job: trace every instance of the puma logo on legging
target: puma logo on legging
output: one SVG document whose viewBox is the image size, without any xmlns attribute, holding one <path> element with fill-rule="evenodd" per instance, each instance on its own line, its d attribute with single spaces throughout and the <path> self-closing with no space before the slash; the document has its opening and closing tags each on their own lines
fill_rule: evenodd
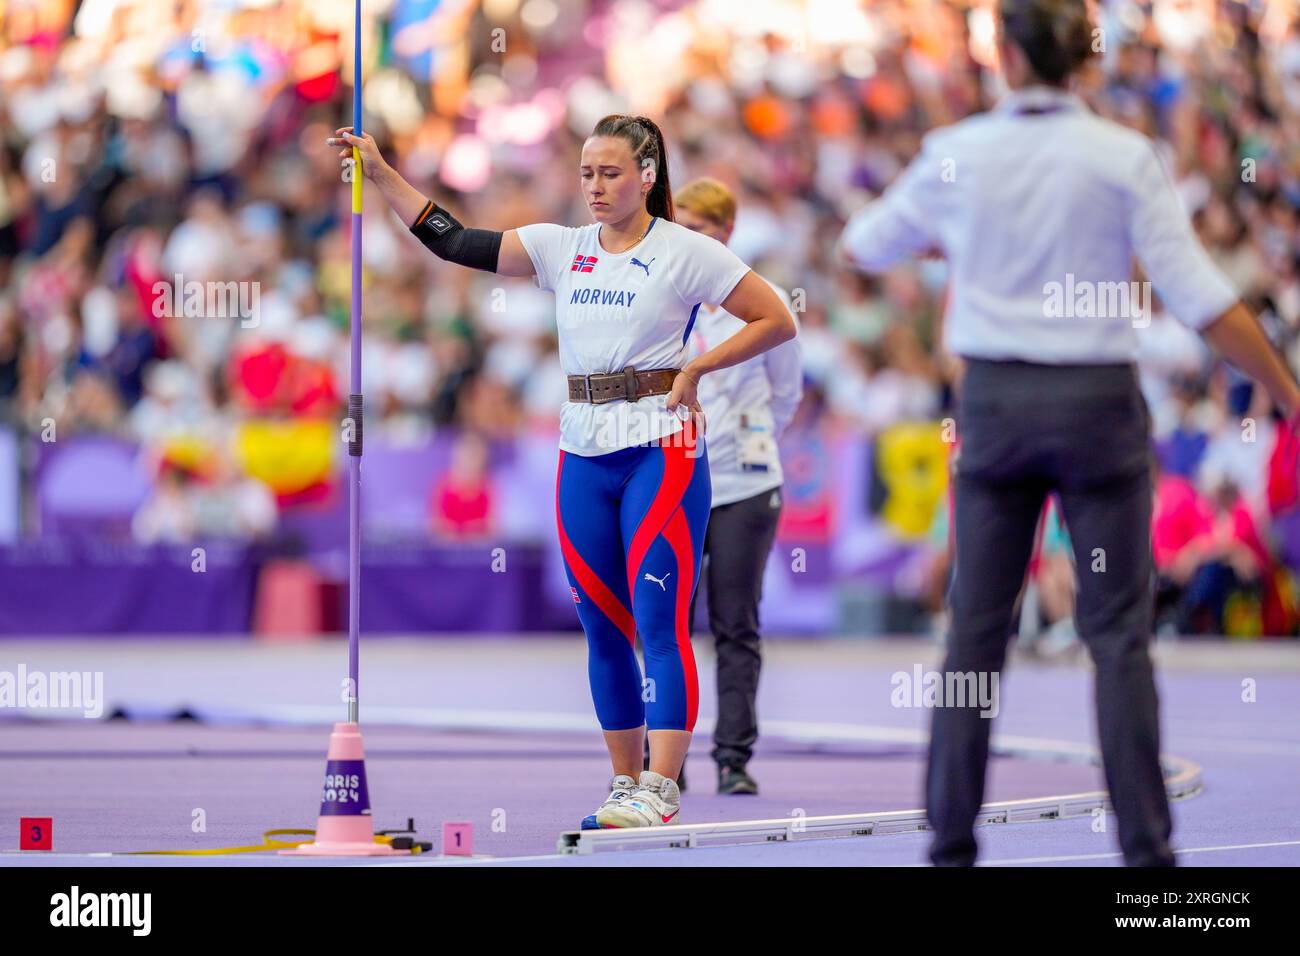
<svg viewBox="0 0 1300 956">
<path fill-rule="evenodd" d="M 645 572 L 643 580 L 648 580 L 657 583 L 666 593 L 666 589 L 664 582 L 668 576 L 670 576 L 671 572 L 667 572 L 662 579 L 656 578 L 648 572 Z"/>
</svg>

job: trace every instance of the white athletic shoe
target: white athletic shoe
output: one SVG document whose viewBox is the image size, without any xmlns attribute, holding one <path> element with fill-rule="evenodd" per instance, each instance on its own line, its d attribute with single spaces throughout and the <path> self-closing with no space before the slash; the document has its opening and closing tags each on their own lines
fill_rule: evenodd
<svg viewBox="0 0 1300 956">
<path fill-rule="evenodd" d="M 625 798 L 612 805 L 607 804 L 600 809 L 596 815 L 599 828 L 624 828 L 662 826 L 678 822 L 680 807 L 680 792 L 676 782 L 651 771 L 645 771 L 641 773 L 638 787 Z"/>
<path fill-rule="evenodd" d="M 596 812 L 584 818 L 581 824 L 581 829 L 586 830 L 599 829 L 600 825 L 597 821 L 597 816 L 599 812 L 615 805 L 632 793 L 637 787 L 637 783 L 630 775 L 617 775 L 610 780 L 610 795 Z"/>
</svg>

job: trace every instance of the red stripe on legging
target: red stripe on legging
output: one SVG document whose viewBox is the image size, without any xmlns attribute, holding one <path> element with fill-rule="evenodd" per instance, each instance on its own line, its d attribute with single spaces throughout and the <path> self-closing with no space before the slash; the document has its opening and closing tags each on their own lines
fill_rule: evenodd
<svg viewBox="0 0 1300 956">
<path fill-rule="evenodd" d="M 694 554 L 688 522 L 682 509 L 678 506 L 665 526 L 664 536 L 676 556 L 678 575 L 674 620 L 674 628 L 685 684 L 687 709 L 685 730 L 693 731 L 698 712 L 699 697 L 698 674 L 691 641 L 688 617 L 692 589 L 694 582 Z"/>
<path fill-rule="evenodd" d="M 664 470 L 659 490 L 634 534 L 628 551 L 627 568 L 629 593 L 634 604 L 636 576 L 649 548 L 666 524 L 674 509 L 678 507 L 693 475 L 694 458 L 687 455 L 690 438 L 674 434 L 665 440 L 671 443 L 662 447 L 664 458 Z M 684 428 L 692 429 L 692 424 L 688 422 Z"/>
<path fill-rule="evenodd" d="M 634 643 L 636 630 L 634 619 L 629 611 L 582 558 L 564 530 L 560 506 L 560 481 L 566 452 L 561 451 L 557 470 L 556 491 L 556 512 L 558 533 L 563 556 L 579 585 L 593 601 L 597 607 L 620 631 L 630 643 Z"/>
</svg>

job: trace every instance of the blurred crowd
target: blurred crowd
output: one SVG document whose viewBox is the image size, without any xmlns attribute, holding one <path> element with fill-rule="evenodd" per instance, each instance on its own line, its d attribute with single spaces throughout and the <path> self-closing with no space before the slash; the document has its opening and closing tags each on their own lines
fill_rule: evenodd
<svg viewBox="0 0 1300 956">
<path fill-rule="evenodd" d="M 122 0 L 0 5 L 0 417 L 21 430 L 110 433 L 141 442 L 157 471 L 157 491 L 135 523 L 142 540 L 182 538 L 196 527 L 266 535 L 280 510 L 309 495 L 316 472 L 284 460 L 285 441 L 316 443 L 323 475 L 339 452 L 337 423 L 348 390 L 349 194 L 325 138 L 351 115 L 351 0 L 296 0 L 282 3 Z M 536 221 L 586 223 L 575 166 L 582 139 L 602 114 L 633 111 L 657 117 L 668 140 L 673 184 L 708 174 L 732 186 L 739 202 L 734 251 L 794 295 L 806 361 L 806 398 L 796 428 L 849 429 L 869 437 L 901 421 L 939 419 L 949 412 L 957 363 L 940 348 L 946 264 L 930 258 L 869 279 L 837 267 L 832 249 L 845 217 L 888 185 L 915 152 L 924 131 L 989 107 L 1000 95 L 988 0 L 826 0 L 822 3 L 616 0 L 391 0 L 366 6 L 366 119 L 392 164 L 469 224 L 498 230 Z M 1292 0 L 1112 0 L 1096 5 L 1102 46 L 1079 90 L 1097 112 L 1155 137 L 1206 246 L 1259 313 L 1295 368 L 1300 362 L 1300 33 Z M 413 445 L 450 426 L 468 436 L 454 475 L 429 492 L 429 530 L 451 536 L 491 527 L 489 476 L 477 443 L 555 427 L 564 391 L 549 293 L 434 260 L 367 189 L 364 253 L 366 434 Z M 1277 435 L 1266 399 L 1240 383 L 1156 303 L 1139 358 L 1161 456 L 1156 555 L 1180 627 L 1224 630 L 1224 591 L 1281 586 L 1267 480 Z"/>
</svg>

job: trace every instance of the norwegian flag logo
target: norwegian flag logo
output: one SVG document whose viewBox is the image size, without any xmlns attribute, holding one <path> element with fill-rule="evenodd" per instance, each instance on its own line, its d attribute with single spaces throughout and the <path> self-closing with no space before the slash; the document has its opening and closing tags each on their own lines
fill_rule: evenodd
<svg viewBox="0 0 1300 956">
<path fill-rule="evenodd" d="M 581 254 L 576 254 L 570 270 L 585 273 L 592 272 L 598 260 L 596 256 L 585 256 Z"/>
<path fill-rule="evenodd" d="M 575 603 L 581 603 L 581 600 L 578 591 L 575 586 L 574 588 L 572 585 L 570 589 Z"/>
</svg>

